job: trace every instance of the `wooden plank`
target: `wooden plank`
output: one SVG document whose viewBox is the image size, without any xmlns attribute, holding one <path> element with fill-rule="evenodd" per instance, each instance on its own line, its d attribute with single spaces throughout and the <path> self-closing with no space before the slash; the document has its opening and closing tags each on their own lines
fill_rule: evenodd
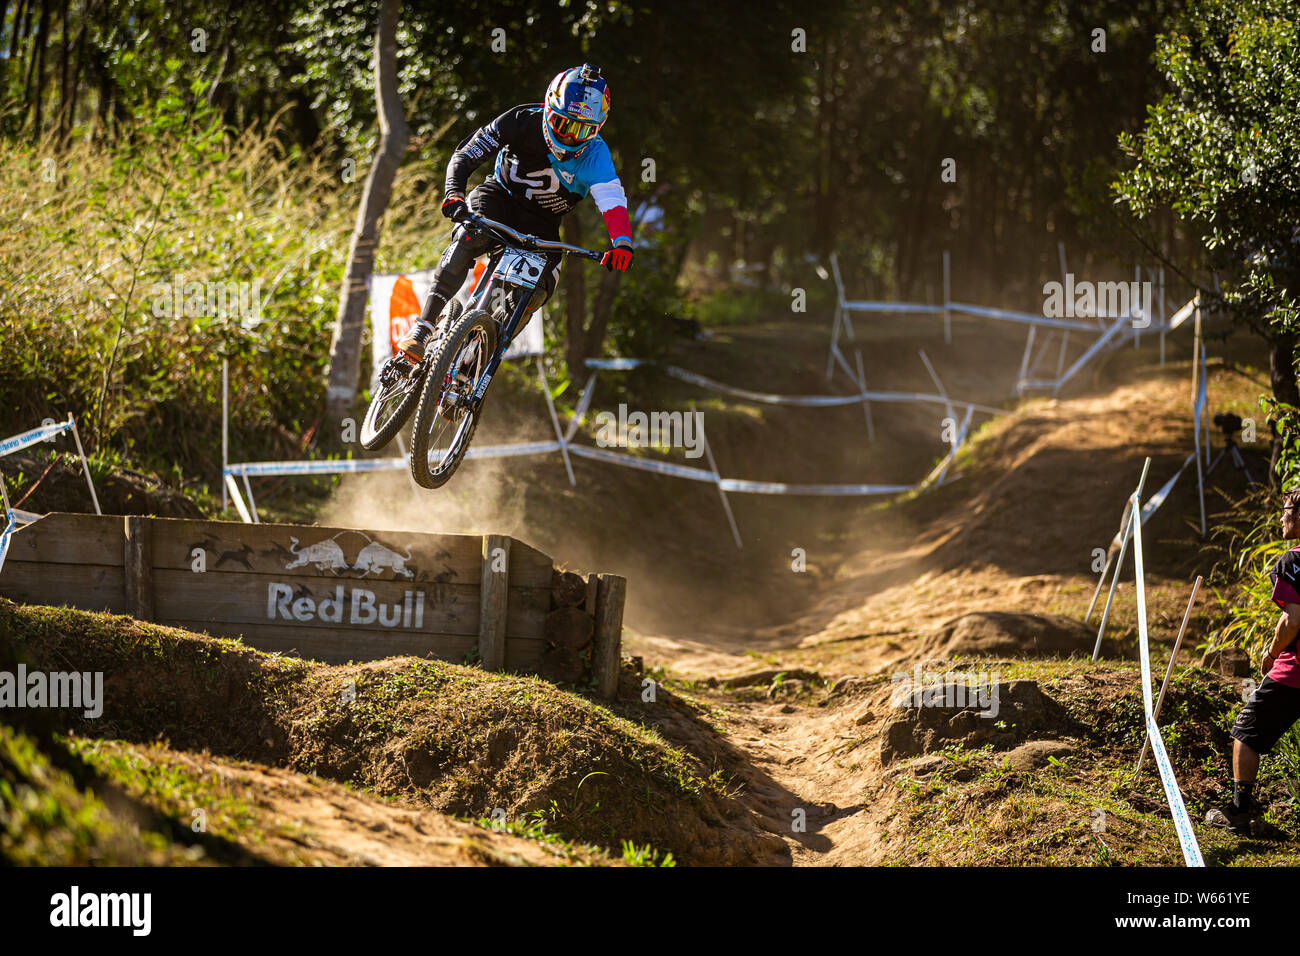
<svg viewBox="0 0 1300 956">
<path fill-rule="evenodd" d="M 505 662 L 508 610 L 511 539 L 505 536 L 489 534 L 482 537 L 479 638 L 479 653 L 481 665 L 485 670 L 494 671 L 501 670 Z"/>
<path fill-rule="evenodd" d="M 363 581 L 291 575 L 279 577 L 154 569 L 154 612 L 157 617 L 250 624 L 273 624 L 286 628 L 342 626 L 478 636 L 480 632 L 480 588 L 475 585 L 427 585 L 385 581 Z M 505 637 L 541 638 L 550 588 L 509 588 Z"/>
<path fill-rule="evenodd" d="M 586 646 L 593 635 L 593 616 L 581 608 L 569 606 L 559 608 L 549 613 L 544 622 L 544 638 L 553 645 L 566 648 L 576 651 Z"/>
<path fill-rule="evenodd" d="M 549 587 L 552 579 L 554 564 L 552 557 L 516 538 L 512 540 L 511 557 L 511 586 L 532 587 Z"/>
<path fill-rule="evenodd" d="M 481 563 L 481 536 L 360 530 L 339 528 L 155 518 L 154 545 L 155 567 L 190 570 L 196 548 L 204 552 L 208 570 L 277 575 L 292 570 L 363 580 L 387 580 L 432 583 L 479 584 Z M 550 558 L 516 541 L 516 555 L 512 560 L 512 583 L 528 587 L 549 585 Z"/>
<path fill-rule="evenodd" d="M 598 583 L 598 576 L 595 572 L 587 575 L 586 584 L 586 595 L 583 606 L 586 611 L 594 616 L 595 612 Z"/>
<path fill-rule="evenodd" d="M 127 613 L 123 567 L 115 566 L 38 563 L 7 559 L 0 577 L 0 595 L 23 603 L 73 607 L 87 610 Z M 112 519 L 120 527 L 121 517 Z M 120 557 L 121 545 L 119 537 L 118 548 Z"/>
<path fill-rule="evenodd" d="M 541 640 L 509 638 L 506 643 L 505 668 L 509 672 L 535 674 L 539 671 L 543 654 L 549 646 L 545 641 Z"/>
<path fill-rule="evenodd" d="M 156 615 L 162 617 L 250 624 L 272 623 L 285 628 L 340 625 L 352 627 L 419 631 L 452 634 L 476 634 L 478 625 L 477 588 L 457 585 L 423 585 L 384 581 L 362 581 L 287 574 L 277 578 L 261 575 L 230 575 L 208 571 L 203 573 L 162 569 L 154 571 Z"/>
<path fill-rule="evenodd" d="M 592 673 L 598 694 L 608 699 L 617 695 L 620 661 L 622 621 L 626 592 L 626 578 L 611 574 L 601 574 L 599 578 L 595 614 L 595 633 L 592 663 Z"/>
<path fill-rule="evenodd" d="M 155 567 L 189 571 L 197 549 L 204 553 L 207 570 L 251 574 L 282 574 L 287 571 L 366 580 L 400 580 L 424 583 L 478 583 L 479 536 L 364 531 L 355 529 L 174 519 L 155 520 Z"/>
<path fill-rule="evenodd" d="M 251 647 L 270 652 L 288 653 L 333 664 L 380 659 L 397 656 L 430 656 L 460 664 L 476 644 L 476 637 L 461 635 L 438 635 L 422 633 L 330 628 L 305 628 L 291 629 L 265 624 L 228 624 L 180 619 L 170 619 L 158 622 L 220 637 L 241 638 Z"/>
<path fill-rule="evenodd" d="M 329 576 L 430 582 L 478 584 L 481 564 L 481 536 L 403 532 L 366 532 L 350 529 L 168 518 L 152 518 L 154 568 L 191 570 L 194 547 L 203 548 L 208 569 L 249 573 L 281 573 L 302 558 L 299 568 L 317 571 L 316 565 L 301 553 L 326 539 L 335 540 L 343 554 L 340 568 L 321 562 Z M 51 513 L 14 532 L 9 553 L 14 560 L 111 566 L 123 562 L 123 519 L 115 516 Z M 511 583 L 523 587 L 550 587 L 552 558 L 516 539 L 512 544 Z M 386 555 L 377 549 L 368 561 L 358 561 L 368 543 L 378 543 L 401 558 L 408 549 L 413 557 L 401 563 L 404 575 L 382 560 Z M 353 567 L 362 562 L 365 570 Z"/>
<path fill-rule="evenodd" d="M 151 525 L 149 518 L 140 516 L 127 516 L 123 518 L 124 534 L 124 581 L 126 605 L 133 616 L 142 620 L 153 620 L 153 584 L 152 580 Z"/>
<path fill-rule="evenodd" d="M 62 564 L 120 566 L 123 561 L 123 526 L 121 517 L 111 516 L 50 513 L 15 531 L 10 543 L 9 556 L 14 560 Z"/>
<path fill-rule="evenodd" d="M 549 589 L 532 587 L 522 588 L 512 586 L 508 590 L 508 606 L 505 631 L 506 638 L 541 639 L 544 631 L 544 621 L 550 598 Z"/>
</svg>

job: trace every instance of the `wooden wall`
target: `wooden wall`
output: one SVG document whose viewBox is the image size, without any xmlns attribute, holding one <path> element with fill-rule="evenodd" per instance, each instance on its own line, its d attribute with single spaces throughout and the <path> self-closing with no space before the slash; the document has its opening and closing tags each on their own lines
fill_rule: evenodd
<svg viewBox="0 0 1300 956">
<path fill-rule="evenodd" d="M 551 558 L 521 541 L 502 536 L 435 534 L 179 519 L 62 514 L 55 512 L 15 532 L 0 578 L 0 595 L 21 601 L 109 611 L 226 637 L 242 637 L 249 646 L 337 663 L 411 654 L 461 662 L 473 651 L 487 669 L 536 673 L 553 644 L 546 639 L 545 621 L 554 606 L 553 579 L 559 579 Z M 622 586 L 610 584 L 619 607 L 604 609 L 605 618 L 616 617 L 621 631 Z M 606 624 L 604 642 L 614 641 L 616 662 L 618 635 Z M 598 682 L 603 692 L 611 689 L 608 676 Z"/>
</svg>

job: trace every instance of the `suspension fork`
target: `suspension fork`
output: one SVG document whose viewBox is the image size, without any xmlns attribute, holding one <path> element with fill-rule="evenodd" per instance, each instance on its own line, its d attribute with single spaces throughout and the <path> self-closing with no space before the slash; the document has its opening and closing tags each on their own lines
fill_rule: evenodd
<svg viewBox="0 0 1300 956">
<path fill-rule="evenodd" d="M 517 301 L 500 332 L 496 349 L 489 359 L 482 376 L 471 398 L 472 405 L 476 410 L 481 402 L 489 382 L 500 366 L 507 347 L 524 318 L 535 290 L 522 287 L 515 287 L 519 293 Z M 483 290 L 480 296 L 480 303 L 489 302 L 494 283 L 490 283 Z"/>
</svg>

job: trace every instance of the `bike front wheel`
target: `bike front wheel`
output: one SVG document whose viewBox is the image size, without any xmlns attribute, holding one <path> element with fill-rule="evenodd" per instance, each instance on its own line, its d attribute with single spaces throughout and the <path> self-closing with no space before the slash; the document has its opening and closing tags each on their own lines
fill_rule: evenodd
<svg viewBox="0 0 1300 956">
<path fill-rule="evenodd" d="M 441 339 L 425 379 L 413 425 L 411 455 L 411 472 L 416 483 L 425 488 L 439 488 L 450 479 L 464 458 L 478 422 L 478 402 L 475 397 L 497 345 L 497 324 L 486 311 L 474 310 L 462 315 Z"/>
</svg>

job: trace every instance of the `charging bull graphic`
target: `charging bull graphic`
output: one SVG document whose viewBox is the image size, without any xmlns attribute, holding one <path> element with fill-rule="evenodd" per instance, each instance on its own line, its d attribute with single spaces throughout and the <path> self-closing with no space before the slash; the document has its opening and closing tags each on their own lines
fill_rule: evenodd
<svg viewBox="0 0 1300 956">
<path fill-rule="evenodd" d="M 303 549 L 298 549 L 299 539 L 291 537 L 290 552 L 296 556 L 294 561 L 286 565 L 286 570 L 291 570 L 311 564 L 315 565 L 318 571 L 322 573 L 328 570 L 333 571 L 337 574 L 350 568 L 338 543 L 330 538 L 313 544 Z"/>
<path fill-rule="evenodd" d="M 358 576 L 379 575 L 389 570 L 396 576 L 408 579 L 415 578 L 415 571 L 405 564 L 413 557 L 409 549 L 403 555 L 357 531 L 348 531 L 300 548 L 298 538 L 290 537 L 291 545 L 287 552 L 294 558 L 284 566 L 286 570 L 292 570 L 313 564 L 319 573 L 332 572 L 338 576 L 352 571 Z M 365 539 L 366 543 L 357 554 L 353 562 L 349 562 L 342 547 L 337 540 L 340 534 L 356 534 Z"/>
<path fill-rule="evenodd" d="M 405 567 L 405 562 L 411 559 L 409 548 L 404 556 L 399 554 L 383 545 L 372 541 L 361 550 L 352 569 L 365 575 L 373 571 L 380 574 L 386 567 L 396 574 L 409 579 L 414 577 L 414 572 Z"/>
</svg>

